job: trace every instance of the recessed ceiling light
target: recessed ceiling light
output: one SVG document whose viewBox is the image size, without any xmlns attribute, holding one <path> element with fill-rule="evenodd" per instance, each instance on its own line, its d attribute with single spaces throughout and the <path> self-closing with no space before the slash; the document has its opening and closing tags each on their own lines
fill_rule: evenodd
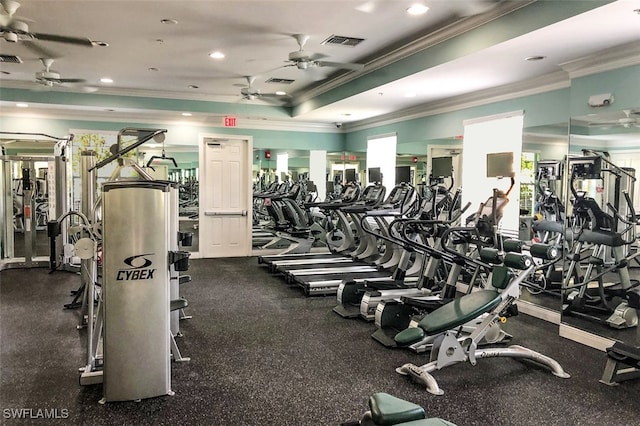
<svg viewBox="0 0 640 426">
<path fill-rule="evenodd" d="M 93 41 L 91 42 L 93 46 L 102 47 L 107 47 L 110 45 L 106 42 L 102 41 Z"/>
<path fill-rule="evenodd" d="M 417 96 L 418 95 L 414 92 L 409 92 L 404 94 L 404 97 L 408 98 L 412 98 Z"/>
<path fill-rule="evenodd" d="M 192 113 L 184 112 L 180 115 L 187 117 L 193 116 L 192 115 Z"/>
<path fill-rule="evenodd" d="M 167 19 L 162 19 L 160 22 L 163 24 L 170 25 L 174 25 L 178 24 L 178 21 L 174 19 L 166 18 Z"/>
<path fill-rule="evenodd" d="M 639 15 L 640 15 L 640 9 L 634 9 L 633 12 Z"/>
<path fill-rule="evenodd" d="M 197 89 L 200 87 L 196 85 L 188 85 L 187 88 L 192 89 Z"/>
<path fill-rule="evenodd" d="M 29 105 L 26 103 L 16 103 L 16 107 L 21 108 L 27 108 Z"/>
<path fill-rule="evenodd" d="M 110 112 L 114 112 L 115 110 L 110 108 L 106 108 L 108 109 L 105 109 L 105 111 Z"/>
<path fill-rule="evenodd" d="M 279 96 L 283 96 L 287 94 L 286 93 L 285 91 L 276 91 L 275 94 Z"/>
<path fill-rule="evenodd" d="M 353 114 L 349 113 L 342 113 L 341 115 L 347 117 L 349 117 Z"/>
<path fill-rule="evenodd" d="M 219 51 L 215 51 L 210 53 L 209 52 L 209 57 L 213 58 L 214 59 L 222 59 L 226 56 L 221 52 Z"/>
<path fill-rule="evenodd" d="M 407 13 L 410 15 L 415 16 L 425 14 L 429 9 L 429 7 L 425 5 L 420 3 L 417 3 L 412 5 L 407 9 Z"/>
<path fill-rule="evenodd" d="M 113 83 L 113 80 L 110 78 L 108 78 L 104 77 L 106 78 L 102 78 L 101 77 L 100 82 L 105 83 Z"/>
<path fill-rule="evenodd" d="M 526 61 L 538 61 L 542 60 L 546 58 L 546 56 L 538 55 L 534 55 L 536 56 L 530 56 L 525 58 Z"/>
<path fill-rule="evenodd" d="M 155 67 L 151 67 L 147 69 L 150 71 L 155 72 L 159 71 L 159 69 Z"/>
</svg>

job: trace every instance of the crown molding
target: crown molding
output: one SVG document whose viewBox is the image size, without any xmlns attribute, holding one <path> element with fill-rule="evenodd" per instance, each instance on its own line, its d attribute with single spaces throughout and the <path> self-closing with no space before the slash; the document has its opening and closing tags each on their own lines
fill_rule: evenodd
<svg viewBox="0 0 640 426">
<path fill-rule="evenodd" d="M 570 79 L 577 78 L 621 68 L 640 64 L 640 43 L 636 41 L 635 41 L 600 51 L 593 54 L 560 64 L 558 65 L 569 74 Z"/>
<path fill-rule="evenodd" d="M 345 123 L 344 127 L 349 132 L 387 125 L 419 118 L 456 111 L 464 109 L 498 102 L 533 95 L 570 87 L 570 81 L 565 71 L 557 71 L 540 77 L 498 87 L 485 89 L 471 93 L 449 98 L 443 100 L 417 106 L 353 123 Z"/>
<path fill-rule="evenodd" d="M 85 109 L 88 107 L 78 107 L 78 109 L 60 108 L 45 104 L 31 104 L 29 109 L 24 109 L 13 106 L 13 102 L 1 101 L 2 117 L 61 120 L 70 120 L 125 123 L 130 122 L 165 126 L 170 125 L 189 126 L 207 128 L 226 128 L 223 124 L 224 114 L 195 114 L 191 117 L 180 117 L 181 111 L 135 110 L 128 109 L 121 111 L 106 111 L 102 108 Z M 316 132 L 327 133 L 342 133 L 342 129 L 337 129 L 333 123 L 305 122 L 267 118 L 257 118 L 249 116 L 237 116 L 237 126 L 232 129 L 242 129 L 274 131 Z"/>
<path fill-rule="evenodd" d="M 41 93 L 53 92 L 60 93 L 91 94 L 113 96 L 122 96 L 144 98 L 195 101 L 227 103 L 235 103 L 241 100 L 241 96 L 231 95 L 216 95 L 200 93 L 191 93 L 149 90 L 100 86 L 82 86 L 68 85 L 60 87 L 49 87 L 41 86 L 36 83 L 16 80 L 1 80 L 0 87 L 5 88 L 28 90 Z M 265 102 L 267 101 L 255 100 L 255 105 L 268 106 L 286 106 L 284 103 L 280 104 Z"/>
</svg>

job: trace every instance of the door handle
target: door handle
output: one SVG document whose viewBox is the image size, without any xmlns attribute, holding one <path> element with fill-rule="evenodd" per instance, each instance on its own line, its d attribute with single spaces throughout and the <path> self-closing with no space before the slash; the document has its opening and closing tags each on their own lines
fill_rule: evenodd
<svg viewBox="0 0 640 426">
<path fill-rule="evenodd" d="M 205 216 L 247 216 L 248 214 L 247 210 L 244 210 L 240 211 L 205 211 Z"/>
</svg>

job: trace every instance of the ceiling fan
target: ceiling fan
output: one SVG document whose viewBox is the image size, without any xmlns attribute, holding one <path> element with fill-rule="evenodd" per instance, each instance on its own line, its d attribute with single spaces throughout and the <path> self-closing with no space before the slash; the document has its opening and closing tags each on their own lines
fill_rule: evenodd
<svg viewBox="0 0 640 426">
<path fill-rule="evenodd" d="M 285 98 L 286 96 L 285 92 L 277 93 L 261 93 L 260 90 L 253 87 L 253 84 L 256 78 L 255 76 L 245 76 L 248 86 L 241 89 L 241 95 L 243 99 L 251 101 L 260 98 Z"/>
<path fill-rule="evenodd" d="M 633 127 L 640 127 L 640 111 L 627 109 L 622 111 L 625 115 L 624 117 L 608 121 L 600 121 L 590 122 L 588 126 L 601 126 L 606 127 L 617 126 L 621 126 L 626 128 Z"/>
<path fill-rule="evenodd" d="M 87 38 L 72 37 L 57 35 L 29 32 L 29 27 L 27 23 L 28 19 L 14 16 L 16 11 L 20 7 L 20 3 L 14 0 L 0 0 L 1 9 L 0 10 L 0 35 L 5 41 L 14 43 L 20 40 L 25 40 L 29 41 L 36 40 L 62 43 L 78 45 L 88 47 L 93 47 L 92 41 Z"/>
<path fill-rule="evenodd" d="M 304 51 L 304 46 L 311 36 L 303 34 L 296 34 L 292 36 L 296 39 L 299 49 L 299 50 L 289 53 L 289 64 L 284 66 L 295 66 L 299 69 L 304 70 L 314 67 L 329 67 L 352 70 L 356 71 L 364 68 L 364 64 L 352 63 L 344 63 L 320 60 L 325 56 L 319 54 L 315 54 Z"/>
<path fill-rule="evenodd" d="M 48 87 L 52 87 L 55 85 L 61 85 L 67 83 L 83 83 L 87 81 L 85 79 L 77 78 L 61 78 L 59 73 L 50 69 L 50 68 L 53 63 L 53 59 L 47 58 L 41 58 L 40 61 L 42 62 L 44 69 L 41 71 L 35 73 L 36 82 L 44 86 Z"/>
</svg>

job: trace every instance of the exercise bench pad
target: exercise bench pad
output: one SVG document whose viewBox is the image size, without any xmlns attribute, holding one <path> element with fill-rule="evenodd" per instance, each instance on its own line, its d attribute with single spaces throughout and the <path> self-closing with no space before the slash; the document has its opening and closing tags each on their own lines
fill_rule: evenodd
<svg viewBox="0 0 640 426">
<path fill-rule="evenodd" d="M 426 335 L 435 335 L 447 331 L 464 324 L 476 318 L 482 314 L 489 311 L 498 305 L 501 301 L 500 293 L 493 290 L 481 290 L 465 295 L 446 304 L 427 315 L 417 325 L 423 329 Z M 404 332 L 403 330 L 396 338 Z"/>
<path fill-rule="evenodd" d="M 425 412 L 423 408 L 418 405 L 412 403 L 395 397 L 386 393 L 377 393 L 369 398 L 369 404 L 373 420 L 376 425 L 385 426 L 394 425 L 407 422 L 411 422 L 415 420 L 425 419 Z"/>
</svg>

